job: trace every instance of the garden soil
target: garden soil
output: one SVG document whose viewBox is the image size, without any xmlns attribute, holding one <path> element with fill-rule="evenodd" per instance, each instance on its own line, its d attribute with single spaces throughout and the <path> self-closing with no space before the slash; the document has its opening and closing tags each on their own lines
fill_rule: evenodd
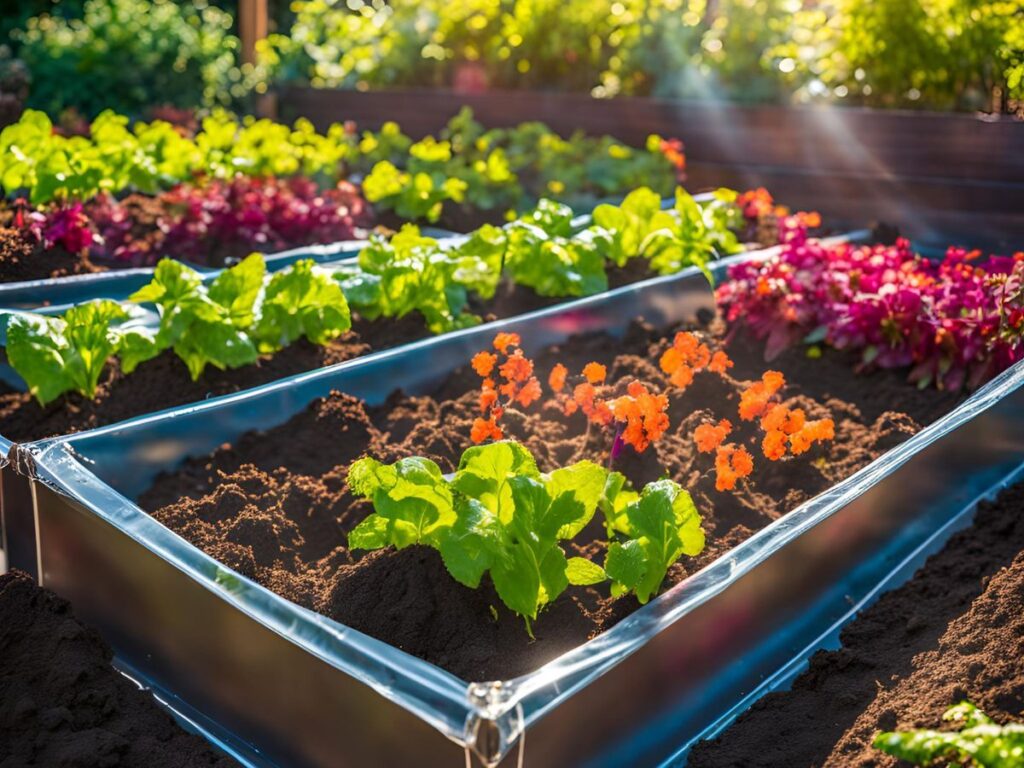
<svg viewBox="0 0 1024 768">
<path fill-rule="evenodd" d="M 76 619 L 68 603 L 49 591 L 37 587 L 26 574 L 14 571 L 0 575 L 0 767 L 11 768 L 42 766 L 49 768 L 108 768 L 146 766 L 150 768 L 227 768 L 238 764 L 215 750 L 202 738 L 182 730 L 151 696 L 111 666 L 112 651 L 99 634 Z"/>
<path fill-rule="evenodd" d="M 59 247 L 45 249 L 26 231 L 0 226 L 0 283 L 36 280 L 99 272 L 104 270 L 90 261 L 87 256 L 80 254 L 72 254 Z"/>
<path fill-rule="evenodd" d="M 532 629 L 537 639 L 531 641 L 522 620 L 506 611 L 487 580 L 475 591 L 454 582 L 433 550 L 420 547 L 364 553 L 346 549 L 346 534 L 371 511 L 367 502 L 352 497 L 345 483 L 350 462 L 366 454 L 386 462 L 413 455 L 429 456 L 447 473 L 455 469 L 476 414 L 479 379 L 468 367 L 455 373 L 430 397 L 393 392 L 382 405 L 372 406 L 340 392 L 319 400 L 274 430 L 248 434 L 208 456 L 190 459 L 173 473 L 159 477 L 139 503 L 157 519 L 217 559 L 281 595 L 436 664 L 467 680 L 507 679 L 530 671 L 608 628 L 637 608 L 634 598 L 609 599 L 606 587 L 571 587 L 540 614 Z M 733 494 L 715 491 L 711 455 L 696 453 L 691 434 L 701 422 L 736 417 L 740 390 L 765 370 L 761 344 L 738 336 L 726 344 L 736 366 L 726 377 L 702 372 L 686 392 L 670 394 L 671 427 L 663 439 L 642 454 L 624 453 L 615 464 L 638 486 L 667 474 L 691 491 L 704 520 L 708 545 L 700 557 L 685 558 L 670 569 L 665 586 L 677 583 L 785 513 L 849 475 L 918 431 L 956 404 L 955 396 L 909 387 L 898 373 L 853 376 L 848 358 L 829 353 L 813 361 L 796 349 L 771 364 L 786 373 L 785 404 L 805 408 L 809 418 L 830 416 L 836 421 L 836 441 L 774 464 L 759 456 L 759 435 L 746 424 L 737 433 L 755 456 L 755 471 Z M 656 362 L 668 342 L 664 334 L 636 321 L 622 339 L 594 333 L 548 349 L 535 358 L 542 381 L 556 361 L 577 372 L 591 359 L 608 365 L 609 379 L 624 386 L 636 377 L 660 388 L 668 385 Z M 581 415 L 567 417 L 552 403 L 505 415 L 506 435 L 527 445 L 545 471 L 585 458 L 604 462 L 609 437 L 587 428 Z M 602 563 L 605 544 L 599 515 L 567 549 Z M 726 345 L 720 330 L 708 335 L 714 345 Z"/>
<path fill-rule="evenodd" d="M 885 594 L 843 630 L 840 650 L 818 652 L 789 691 L 768 694 L 716 739 L 696 746 L 689 757 L 688 768 L 819 766 L 862 768 L 901 765 L 870 746 L 877 732 L 918 728 L 943 729 L 942 713 L 950 706 L 968 699 L 1000 723 L 1020 722 L 1024 716 L 1024 483 L 1003 491 L 996 501 L 981 504 L 972 526 L 958 533 L 904 585 Z"/>
</svg>

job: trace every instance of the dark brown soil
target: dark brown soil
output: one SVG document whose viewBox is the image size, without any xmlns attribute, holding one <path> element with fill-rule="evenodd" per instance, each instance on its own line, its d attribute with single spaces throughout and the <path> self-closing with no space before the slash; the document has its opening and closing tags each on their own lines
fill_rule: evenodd
<svg viewBox="0 0 1024 768">
<path fill-rule="evenodd" d="M 940 717 L 947 707 L 965 699 L 975 703 L 999 723 L 1020 722 L 1024 706 L 1024 483 L 1004 491 L 994 503 L 982 504 L 971 527 L 958 533 L 903 586 L 887 593 L 843 630 L 840 650 L 818 652 L 789 692 L 768 694 L 716 740 L 698 745 L 689 756 L 689 768 L 808 766 L 897 766 L 899 762 L 873 749 L 871 743 L 878 731 L 945 727 Z"/>
<path fill-rule="evenodd" d="M 265 434 L 252 433 L 206 457 L 190 460 L 177 472 L 159 479 L 140 501 L 157 519 L 223 562 L 286 597 L 437 664 L 468 680 L 507 678 L 528 672 L 607 628 L 637 607 L 631 599 L 608 600 L 606 588 L 571 588 L 543 612 L 534 626 L 537 641 L 530 641 L 521 620 L 507 612 L 489 586 L 473 592 L 450 579 L 434 551 L 420 548 L 364 554 L 347 551 L 345 534 L 371 510 L 346 492 L 348 464 L 365 453 L 387 462 L 411 455 L 426 455 L 451 472 L 468 442 L 479 380 L 469 369 L 454 373 L 433 397 L 392 394 L 384 406 L 372 408 L 340 392 L 314 403 L 285 424 Z M 788 403 L 805 408 L 811 418 L 832 414 L 839 439 L 802 457 L 773 464 L 761 458 L 752 477 L 734 494 L 716 492 L 708 455 L 696 454 L 690 434 L 706 418 L 734 417 L 742 381 L 758 377 L 765 368 L 758 349 L 739 337 L 729 345 L 737 364 L 731 377 L 702 374 L 684 394 L 671 395 L 669 434 L 643 455 L 622 455 L 616 465 L 638 485 L 667 474 L 690 489 L 704 517 L 709 545 L 700 557 L 673 565 L 666 584 L 676 583 L 792 508 L 854 472 L 953 406 L 954 397 L 910 388 L 895 374 L 854 381 L 848 361 L 832 354 L 814 362 L 794 351 L 778 363 L 789 378 Z M 636 323 L 622 341 L 595 333 L 549 349 L 535 359 L 543 377 L 557 360 L 578 371 L 590 359 L 608 364 L 611 381 L 641 378 L 661 388 L 666 383 L 655 362 L 665 344 L 663 335 Z M 527 445 L 545 471 L 582 458 L 604 461 L 608 437 L 587 431 L 581 416 L 565 417 L 552 405 L 526 414 L 508 413 L 505 433 Z M 603 527 L 596 519 L 572 547 L 602 561 Z M 758 437 L 752 430 L 743 438 L 756 452 Z"/>
<path fill-rule="evenodd" d="M 477 209 L 471 206 L 460 206 L 447 203 L 444 208 L 441 218 L 435 222 L 431 222 L 423 220 L 411 222 L 416 224 L 420 227 L 434 227 L 447 230 L 455 233 L 469 233 L 478 229 L 485 224 L 500 225 L 505 223 L 503 212 L 498 210 L 485 211 Z M 405 224 L 410 223 L 409 219 L 403 219 L 391 210 L 384 211 L 375 209 L 375 221 L 380 226 L 396 232 Z"/>
<path fill-rule="evenodd" d="M 102 267 L 93 264 L 84 254 L 72 254 L 59 247 L 45 249 L 27 231 L 0 226 L 0 283 L 23 281 L 59 277 L 103 271 Z"/>
<path fill-rule="evenodd" d="M 68 603 L 47 590 L 38 588 L 27 575 L 14 571 L 0 576 L 0 764 L 6 768 L 45 766 L 49 768 L 103 768 L 147 766 L 153 768 L 187 768 L 202 766 L 226 768 L 237 764 L 228 757 L 215 751 L 203 738 L 183 731 L 150 695 L 111 667 L 112 652 L 99 634 L 76 619 Z"/>
<path fill-rule="evenodd" d="M 256 364 L 237 369 L 221 371 L 209 366 L 198 381 L 192 381 L 184 363 L 171 350 L 141 365 L 130 375 L 123 375 L 115 364 L 108 367 L 95 398 L 90 400 L 76 393 L 69 394 L 41 407 L 28 393 L 0 388 L 0 433 L 12 441 L 22 442 L 91 429 L 160 410 L 246 389 L 299 373 L 334 364 L 371 352 L 424 337 L 428 334 L 420 317 L 410 315 L 402 320 L 370 323 L 356 319 L 352 331 L 323 347 L 301 340 L 274 355 L 261 358 Z M 376 342 L 372 347 L 365 338 L 373 338 Z"/>
</svg>

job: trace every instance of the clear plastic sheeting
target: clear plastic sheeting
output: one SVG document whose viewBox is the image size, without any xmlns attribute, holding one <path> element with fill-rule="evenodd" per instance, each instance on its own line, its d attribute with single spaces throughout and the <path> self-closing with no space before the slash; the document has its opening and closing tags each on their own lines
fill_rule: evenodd
<svg viewBox="0 0 1024 768">
<path fill-rule="evenodd" d="M 892 566 L 890 559 L 933 526 L 932 513 L 946 515 L 1018 465 L 1024 447 L 1024 364 L 1009 370 L 972 395 L 952 412 L 835 487 L 802 505 L 594 639 L 530 674 L 508 681 L 463 681 L 422 660 L 295 605 L 223 567 L 151 518 L 132 501 L 160 473 L 248 432 L 279 424 L 335 388 L 379 404 L 397 386 L 409 392 L 426 392 L 488 342 L 496 327 L 484 325 L 284 380 L 255 389 L 70 437 L 33 443 L 18 468 L 32 475 L 42 583 L 61 592 L 114 639 L 115 647 L 140 673 L 189 702 L 269 760 L 294 764 L 402 764 L 404 760 L 455 765 L 464 746 L 492 765 L 511 752 L 525 732 L 529 765 L 601 764 L 601 755 L 625 743 L 639 764 L 666 756 L 690 733 L 707 726 L 748 681 L 774 669 L 779 656 L 760 653 L 794 620 L 828 597 L 828 616 L 841 606 L 850 577 L 870 585 Z M 668 326 L 711 308 L 713 299 L 704 278 L 692 270 L 501 322 L 500 328 L 521 333 L 528 352 L 590 330 L 620 333 L 638 315 L 656 326 Z M 683 701 L 690 708 L 679 726 L 651 736 L 651 722 Z M 719 274 L 744 255 L 714 265 Z"/>
</svg>

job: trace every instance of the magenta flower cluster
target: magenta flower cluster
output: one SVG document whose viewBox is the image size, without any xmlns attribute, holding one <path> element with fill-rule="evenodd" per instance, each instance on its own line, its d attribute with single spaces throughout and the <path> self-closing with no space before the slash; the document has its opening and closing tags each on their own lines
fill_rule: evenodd
<svg viewBox="0 0 1024 768">
<path fill-rule="evenodd" d="M 942 261 L 933 261 L 915 254 L 905 239 L 890 245 L 825 245 L 795 228 L 778 252 L 764 260 L 737 264 L 729 269 L 729 280 L 717 288 L 717 300 L 730 324 L 744 323 L 758 338 L 766 340 L 766 356 L 770 359 L 795 343 L 822 343 L 858 354 L 858 368 L 907 368 L 910 382 L 952 390 L 977 386 L 1024 357 L 1024 254 L 983 259 L 980 252 L 951 247 Z"/>
<path fill-rule="evenodd" d="M 355 239 L 363 235 L 362 229 L 372 224 L 372 213 L 355 186 L 344 182 L 333 188 L 322 190 L 312 180 L 300 177 L 285 179 L 240 177 L 228 181 L 212 180 L 202 185 L 184 184 L 158 195 L 156 221 L 142 223 L 134 209 L 110 197 L 96 199 L 89 205 L 89 216 L 100 243 L 91 250 L 94 257 L 140 265 L 149 265 L 166 256 L 195 263 L 217 265 L 228 259 L 243 257 L 253 251 L 270 252 L 308 245 Z"/>
<path fill-rule="evenodd" d="M 70 253 L 78 253 L 90 247 L 94 242 L 94 235 L 80 202 L 69 205 L 59 206 L 45 213 L 34 211 L 28 214 L 28 228 L 42 245 L 47 249 L 59 246 Z M 20 223 L 25 220 L 20 210 L 17 219 Z"/>
</svg>

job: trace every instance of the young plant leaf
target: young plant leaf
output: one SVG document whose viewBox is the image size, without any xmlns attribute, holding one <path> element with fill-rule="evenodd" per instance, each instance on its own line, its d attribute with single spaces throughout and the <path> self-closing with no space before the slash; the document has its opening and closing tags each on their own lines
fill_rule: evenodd
<svg viewBox="0 0 1024 768">
<path fill-rule="evenodd" d="M 570 584 L 578 586 L 587 586 L 597 584 L 607 580 L 608 576 L 604 569 L 586 558 L 578 557 L 568 558 L 566 574 Z"/>
<path fill-rule="evenodd" d="M 428 459 L 417 457 L 406 458 L 387 466 L 367 456 L 354 463 L 349 472 L 348 481 L 353 492 L 372 501 L 375 511 L 349 534 L 349 547 L 356 549 L 376 549 L 391 545 L 399 549 L 415 544 L 439 545 L 441 534 L 455 522 L 452 492 L 436 464 Z"/>
<path fill-rule="evenodd" d="M 341 287 L 328 271 L 316 266 L 312 259 L 299 260 L 291 267 L 274 274 L 267 285 L 255 331 L 261 352 L 272 352 L 287 346 L 303 336 L 313 344 L 323 345 L 351 328 L 351 319 L 349 307 Z"/>
<path fill-rule="evenodd" d="M 60 317 L 49 317 L 27 313 L 13 313 L 8 318 L 6 350 L 9 362 L 26 383 L 31 394 L 43 405 L 70 391 L 76 391 L 89 398 L 93 398 L 106 361 L 117 351 L 119 336 L 113 325 L 128 318 L 128 312 L 115 301 L 99 300 L 72 307 Z"/>
<path fill-rule="evenodd" d="M 874 747 L 891 756 L 915 765 L 926 766 L 938 765 L 940 761 L 951 766 L 960 765 L 975 765 L 987 768 L 1017 768 L 1024 763 L 1024 724 L 1016 723 L 1000 726 L 974 705 L 965 701 L 948 709 L 942 719 L 959 724 L 958 730 L 944 731 L 922 729 L 903 732 L 884 732 L 877 734 L 873 742 Z"/>
<path fill-rule="evenodd" d="M 258 253 L 253 253 L 237 264 L 221 273 L 210 285 L 209 294 L 211 300 L 226 309 L 227 317 L 234 326 L 240 328 L 249 328 L 255 319 L 255 306 L 263 287 L 266 271 L 264 257 Z"/>
<path fill-rule="evenodd" d="M 613 542 L 610 546 L 604 569 L 613 581 L 613 594 L 633 591 L 641 603 L 646 603 L 659 588 L 670 565 L 683 555 L 693 556 L 702 551 L 705 539 L 700 516 L 689 493 L 671 480 L 662 480 L 646 485 L 637 500 L 625 506 L 622 511 L 630 540 L 624 543 Z"/>
</svg>

